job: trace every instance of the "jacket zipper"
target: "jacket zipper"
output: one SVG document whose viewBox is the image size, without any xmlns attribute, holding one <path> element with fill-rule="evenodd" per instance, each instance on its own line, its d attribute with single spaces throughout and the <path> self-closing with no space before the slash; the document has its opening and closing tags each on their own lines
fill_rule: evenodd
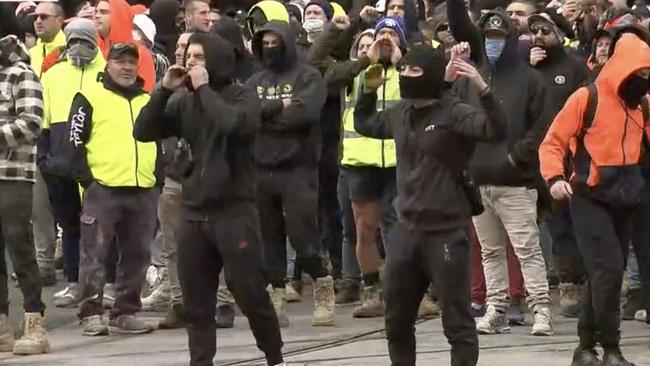
<svg viewBox="0 0 650 366">
<path fill-rule="evenodd" d="M 133 141 L 134 141 L 135 155 L 135 174 L 136 186 L 139 187 L 138 171 L 139 159 L 138 149 L 137 142 L 134 138 Z M 130 100 L 129 103 L 129 107 L 132 125 L 133 129 L 135 125 L 135 124 L 132 107 L 132 104 Z"/>
<path fill-rule="evenodd" d="M 82 68 L 81 71 L 82 71 L 80 80 L 79 89 L 82 90 L 83 83 L 83 79 L 85 70 L 85 68 Z"/>
<path fill-rule="evenodd" d="M 624 146 L 625 141 L 627 133 L 627 128 L 629 115 L 626 111 L 626 117 L 624 126 L 624 130 L 623 137 L 621 143 L 621 147 L 623 158 L 623 165 L 625 165 L 626 161 L 625 147 Z"/>
<path fill-rule="evenodd" d="M 382 111 L 385 111 L 386 107 L 386 78 L 387 72 L 386 74 L 386 69 L 384 69 L 383 78 L 384 80 L 382 88 Z M 385 158 L 385 154 L 384 152 L 385 146 L 384 139 L 381 139 L 381 154 L 382 168 L 386 168 Z"/>
</svg>

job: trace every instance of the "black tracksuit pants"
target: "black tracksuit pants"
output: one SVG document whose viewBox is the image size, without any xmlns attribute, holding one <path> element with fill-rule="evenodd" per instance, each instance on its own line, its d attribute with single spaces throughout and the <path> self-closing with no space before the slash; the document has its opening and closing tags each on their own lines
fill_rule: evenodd
<svg viewBox="0 0 650 366">
<path fill-rule="evenodd" d="M 600 342 L 602 348 L 611 348 L 618 347 L 619 343 L 620 311 L 620 292 L 629 246 L 633 231 L 634 215 L 635 210 L 631 208 L 612 208 L 598 202 L 580 192 L 575 192 L 571 200 L 571 211 L 575 233 L 587 276 L 587 285 L 578 324 L 578 332 L 582 348 L 593 348 L 596 342 Z"/>
<path fill-rule="evenodd" d="M 637 258 L 642 282 L 644 307 L 650 315 L 650 183 L 647 183 L 642 194 L 642 200 L 635 221 L 632 243 Z M 650 316 L 648 316 L 645 321 L 650 325 Z"/>
<path fill-rule="evenodd" d="M 570 209 L 567 202 L 558 202 L 556 201 L 549 216 L 548 223 L 548 227 L 552 238 L 553 252 L 556 270 L 561 283 L 582 283 L 584 279 L 584 270 L 580 255 L 577 242 L 573 228 Z"/>
<path fill-rule="evenodd" d="M 385 312 L 386 332 L 390 357 L 392 366 L 415 366 L 416 362 L 415 323 L 420 302 L 431 282 L 436 289 L 442 309 L 442 322 L 445 334 L 451 346 L 451 366 L 476 366 L 478 359 L 478 341 L 475 324 L 470 311 L 471 298 L 470 293 L 470 246 L 465 232 L 461 229 L 444 232 L 423 232 L 411 230 L 400 223 L 395 233 L 397 237 L 388 241 L 386 247 L 386 260 L 384 280 Z"/>
<path fill-rule="evenodd" d="M 189 319 L 187 330 L 189 339 L 190 359 L 190 366 L 212 366 L 216 350 L 216 326 L 215 322 L 216 300 L 220 271 L 224 269 L 228 287 L 239 307 L 247 318 L 259 349 L 265 353 L 269 365 L 275 365 L 283 362 L 281 350 L 283 344 L 276 315 L 269 296 L 265 289 L 265 282 L 262 270 L 261 247 L 258 213 L 253 202 L 237 205 L 214 213 L 201 221 L 182 220 L 178 234 L 178 266 L 179 278 L 182 289 L 184 306 Z"/>
<path fill-rule="evenodd" d="M 267 281 L 275 288 L 284 288 L 287 269 L 286 241 L 287 235 L 291 244 L 296 251 L 296 264 L 314 279 L 328 276 L 328 271 L 321 254 L 321 249 L 318 217 L 318 171 L 315 166 L 313 169 L 298 167 L 296 168 L 267 170 L 263 168 L 258 168 L 257 175 L 257 205 L 259 210 L 261 222 L 263 243 L 263 256 Z"/>
</svg>

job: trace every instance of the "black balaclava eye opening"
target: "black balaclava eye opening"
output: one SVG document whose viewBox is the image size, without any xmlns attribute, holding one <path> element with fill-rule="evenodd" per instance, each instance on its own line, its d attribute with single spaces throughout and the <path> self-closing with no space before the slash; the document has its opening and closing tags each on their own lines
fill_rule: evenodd
<svg viewBox="0 0 650 366">
<path fill-rule="evenodd" d="M 438 49 L 434 49 L 429 45 L 422 44 L 412 47 L 408 52 L 402 61 L 402 65 L 416 66 L 421 68 L 423 72 L 421 76 L 413 77 L 400 75 L 400 87 L 401 97 L 407 99 L 439 99 L 442 95 L 445 85 L 444 78 L 446 64 L 443 50 Z"/>
</svg>

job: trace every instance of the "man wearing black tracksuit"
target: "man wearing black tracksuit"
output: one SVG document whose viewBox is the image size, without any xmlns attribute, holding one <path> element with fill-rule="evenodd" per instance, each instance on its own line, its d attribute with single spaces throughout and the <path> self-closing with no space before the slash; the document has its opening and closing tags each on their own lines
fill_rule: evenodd
<svg viewBox="0 0 650 366">
<path fill-rule="evenodd" d="M 256 73 L 245 84 L 255 89 L 261 102 L 262 125 L 256 141 L 255 157 L 258 183 L 257 201 L 262 224 L 265 263 L 267 267 L 268 282 L 274 287 L 273 300 L 282 327 L 289 324 L 285 313 L 286 235 L 297 252 L 297 264 L 314 279 L 314 313 L 312 325 L 333 325 L 334 296 L 333 282 L 322 258 L 318 222 L 318 164 L 321 148 L 321 138 L 319 124 L 326 95 L 325 83 L 318 70 L 298 61 L 293 33 L 288 24 L 280 21 L 270 21 L 256 32 L 252 42 L 253 53 L 263 66 L 263 70 Z"/>
<path fill-rule="evenodd" d="M 547 99 L 548 107 L 554 116 L 561 110 L 569 96 L 583 84 L 589 73 L 588 69 L 584 61 L 573 55 L 571 51 L 563 45 L 564 35 L 553 19 L 555 15 L 550 11 L 533 15 L 528 18 L 528 27 L 532 33 L 529 64 L 540 73 L 545 81 L 547 89 Z M 577 243 L 573 230 L 569 206 L 566 201 L 557 201 L 552 203 L 551 213 L 548 218 L 548 224 L 552 238 L 554 259 L 560 282 L 560 296 L 561 314 L 570 317 L 577 317 L 580 307 L 579 286 L 584 277 L 584 269 L 581 261 Z"/>
<path fill-rule="evenodd" d="M 254 91 L 232 83 L 235 64 L 235 53 L 229 42 L 217 35 L 198 33 L 190 37 L 186 54 L 187 75 L 179 65 L 170 68 L 164 80 L 138 118 L 134 132 L 135 137 L 142 141 L 158 140 L 173 136 L 185 139 L 190 146 L 191 155 L 186 159 L 182 177 L 183 191 L 184 219 L 178 231 L 178 257 L 179 275 L 188 322 L 189 346 L 192 366 L 210 366 L 216 351 L 215 296 L 220 271 L 223 266 L 236 302 L 248 319 L 259 348 L 264 352 L 269 365 L 282 364 L 282 340 L 273 306 L 266 291 L 262 269 L 259 218 L 255 203 L 255 183 L 254 148 L 255 134 L 259 127 L 260 108 Z M 182 91 L 187 76 L 191 91 Z"/>
<path fill-rule="evenodd" d="M 464 178 L 464 174 L 477 141 L 502 141 L 506 134 L 505 119 L 492 92 L 475 69 L 467 63 L 458 59 L 457 75 L 469 78 L 480 92 L 479 100 L 484 112 L 480 112 L 453 96 L 445 83 L 444 50 L 434 50 L 428 45 L 418 45 L 411 48 L 402 61 L 404 67 L 400 73 L 400 90 L 402 102 L 379 113 L 376 109 L 376 89 L 381 83 L 381 73 L 377 74 L 376 81 L 369 78 L 370 70 L 366 73 L 364 89 L 357 102 L 355 113 L 355 129 L 362 135 L 380 139 L 394 138 L 397 146 L 397 183 L 399 210 L 398 240 L 387 241 L 384 289 L 386 332 L 391 363 L 396 366 L 414 366 L 416 358 L 414 328 L 419 304 L 430 282 L 434 285 L 441 302 L 444 332 L 451 346 L 451 366 L 475 366 L 478 360 L 478 342 L 475 324 L 470 312 L 470 248 L 466 233 L 469 228 L 472 212 L 467 191 L 471 189 Z"/>
</svg>

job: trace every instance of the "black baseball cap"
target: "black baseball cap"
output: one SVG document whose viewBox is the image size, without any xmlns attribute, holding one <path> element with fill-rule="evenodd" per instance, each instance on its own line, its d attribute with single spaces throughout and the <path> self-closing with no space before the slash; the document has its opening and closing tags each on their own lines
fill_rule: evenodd
<svg viewBox="0 0 650 366">
<path fill-rule="evenodd" d="M 117 43 L 112 45 L 109 51 L 107 59 L 114 59 L 126 54 L 130 54 L 136 58 L 139 58 L 139 54 L 138 49 L 134 44 L 128 43 Z"/>
</svg>

